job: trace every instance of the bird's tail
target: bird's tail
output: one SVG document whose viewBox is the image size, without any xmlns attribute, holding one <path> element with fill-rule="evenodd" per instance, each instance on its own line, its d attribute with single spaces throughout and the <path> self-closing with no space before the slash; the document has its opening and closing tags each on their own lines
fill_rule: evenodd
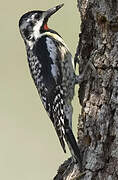
<svg viewBox="0 0 118 180">
<path fill-rule="evenodd" d="M 65 127 L 65 139 L 67 143 L 71 153 L 74 158 L 78 163 L 80 170 L 81 172 L 82 168 L 82 161 L 79 148 L 76 141 L 73 133 L 70 127 Z"/>
</svg>

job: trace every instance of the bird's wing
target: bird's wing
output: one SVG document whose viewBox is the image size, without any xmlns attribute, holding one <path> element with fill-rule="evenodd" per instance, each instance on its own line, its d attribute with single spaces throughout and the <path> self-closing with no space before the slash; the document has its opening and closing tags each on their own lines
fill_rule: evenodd
<svg viewBox="0 0 118 180">
<path fill-rule="evenodd" d="M 42 80 L 44 88 L 43 94 L 41 94 L 42 100 L 43 103 L 49 115 L 49 116 L 53 123 L 55 128 L 61 144 L 63 148 L 64 152 L 66 152 L 65 148 L 64 135 L 65 137 L 64 126 L 65 121 L 64 110 L 64 94 L 62 86 L 62 73 L 61 62 L 60 62 L 62 57 L 60 56 L 62 55 L 59 48 L 58 47 L 51 37 L 43 36 L 45 37 L 40 38 L 40 39 L 36 44 L 36 48 L 35 46 L 33 50 L 35 54 L 35 55 L 39 60 L 41 64 L 42 68 L 41 67 L 42 72 L 40 74 L 43 78 Z M 44 96 L 44 100 L 43 98 Z"/>
</svg>

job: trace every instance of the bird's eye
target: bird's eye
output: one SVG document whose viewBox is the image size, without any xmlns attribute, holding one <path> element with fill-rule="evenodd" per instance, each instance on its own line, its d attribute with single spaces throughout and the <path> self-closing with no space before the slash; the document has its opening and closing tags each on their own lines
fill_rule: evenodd
<svg viewBox="0 0 118 180">
<path fill-rule="evenodd" d="M 29 32 L 26 28 L 24 31 L 25 38 L 26 36 L 26 39 L 29 35 Z"/>
<path fill-rule="evenodd" d="M 31 34 L 28 30 L 27 28 L 25 31 L 24 29 L 24 35 L 27 40 L 30 40 L 31 38 Z"/>
<path fill-rule="evenodd" d="M 35 16 L 35 19 L 40 19 L 40 14 L 37 13 Z"/>
<path fill-rule="evenodd" d="M 34 25 L 32 21 L 30 21 L 29 24 L 30 27 L 33 27 Z"/>
</svg>

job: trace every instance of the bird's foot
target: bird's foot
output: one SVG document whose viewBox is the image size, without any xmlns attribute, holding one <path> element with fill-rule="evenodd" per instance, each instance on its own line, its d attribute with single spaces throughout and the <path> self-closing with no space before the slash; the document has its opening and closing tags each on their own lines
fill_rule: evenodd
<svg viewBox="0 0 118 180">
<path fill-rule="evenodd" d="M 63 180 L 78 180 L 87 173 L 85 172 L 87 171 L 81 172 L 78 165 L 79 164 L 73 164 L 73 162 L 71 162 L 71 163 L 68 167 L 63 175 L 65 175 L 62 177 L 67 177 Z"/>
</svg>

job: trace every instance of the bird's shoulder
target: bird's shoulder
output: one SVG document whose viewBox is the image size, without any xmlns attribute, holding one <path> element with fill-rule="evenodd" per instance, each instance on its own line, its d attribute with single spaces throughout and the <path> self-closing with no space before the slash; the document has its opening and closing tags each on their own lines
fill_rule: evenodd
<svg viewBox="0 0 118 180">
<path fill-rule="evenodd" d="M 63 39 L 59 34 L 54 31 L 55 32 L 50 31 L 48 32 L 46 32 L 42 34 L 36 42 L 34 46 L 34 48 L 37 54 L 41 53 L 40 54 L 40 55 L 44 54 L 44 55 L 48 54 L 51 57 L 56 58 L 54 59 L 58 58 L 60 60 L 64 60 L 66 55 L 70 54 L 71 55 L 69 50 Z"/>
</svg>

